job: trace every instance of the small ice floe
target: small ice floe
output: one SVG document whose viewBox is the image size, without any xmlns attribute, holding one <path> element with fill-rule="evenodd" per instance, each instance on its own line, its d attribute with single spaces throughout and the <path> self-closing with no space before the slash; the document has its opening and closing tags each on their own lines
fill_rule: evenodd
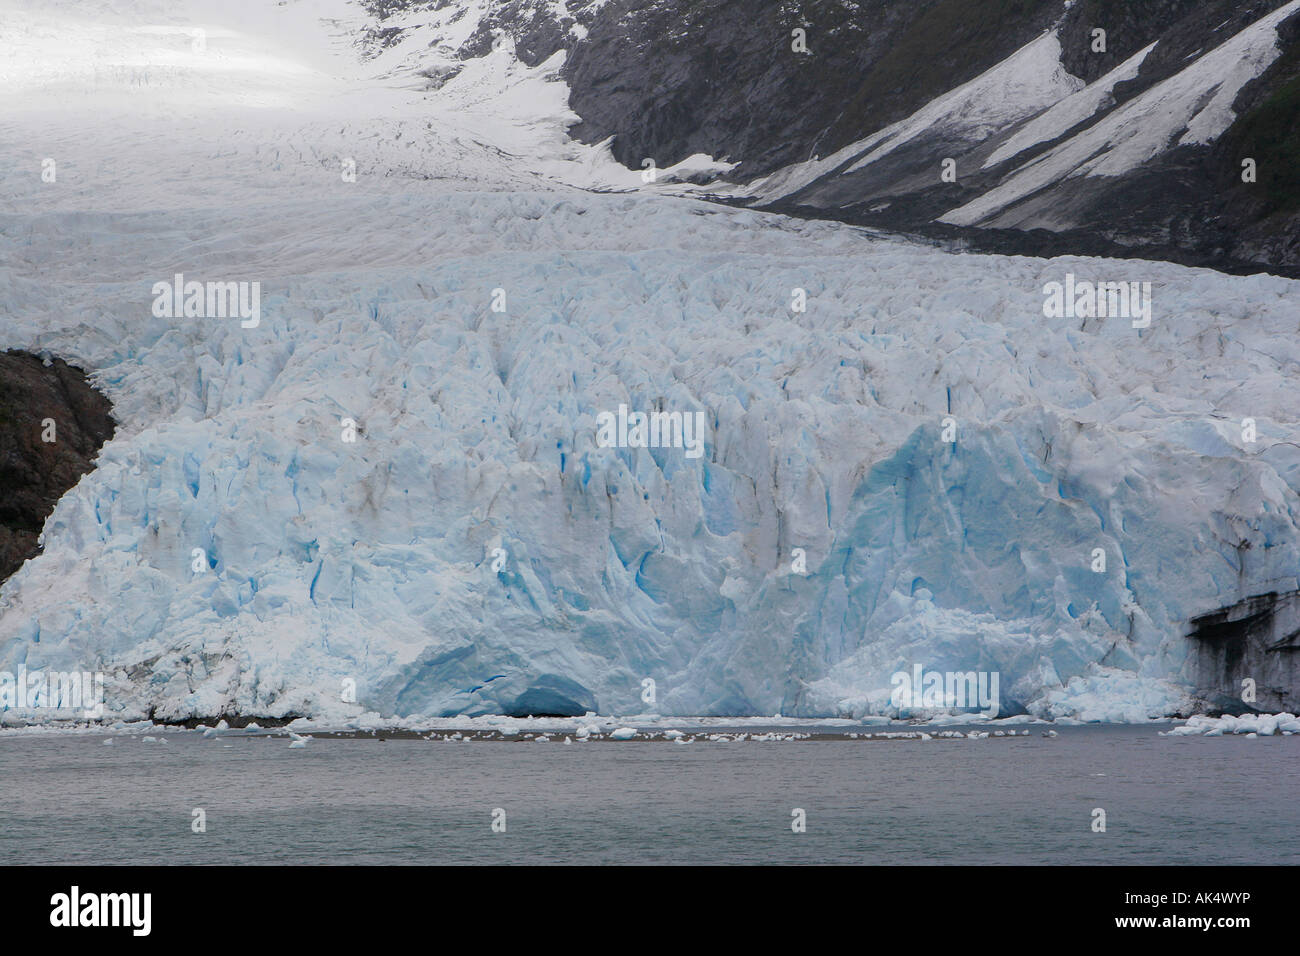
<svg viewBox="0 0 1300 956">
<path fill-rule="evenodd" d="M 629 740 L 637 737 L 637 732 L 634 728 L 625 727 L 614 730 L 610 735 L 610 738 L 616 740 Z"/>
<path fill-rule="evenodd" d="M 1193 716 L 1183 725 L 1166 732 L 1161 732 L 1161 736 L 1223 736 L 1229 734 L 1251 737 L 1272 736 L 1277 734 L 1290 735 L 1300 731 L 1300 718 L 1290 713 L 1274 714 L 1245 714 L 1240 716 L 1226 715 L 1217 718 L 1199 715 Z"/>
<path fill-rule="evenodd" d="M 113 738 L 108 738 L 103 741 L 103 745 L 113 745 L 114 741 Z"/>
<path fill-rule="evenodd" d="M 151 736 L 146 736 L 142 738 L 142 742 L 147 743 L 157 743 L 158 738 Z"/>
<path fill-rule="evenodd" d="M 1047 738 L 1054 738 L 1059 736 L 1055 730 L 1050 730 L 1042 732 L 1041 736 Z"/>
<path fill-rule="evenodd" d="M 259 724 L 251 721 L 243 728 L 246 733 L 252 733 L 257 731 L 261 729 Z"/>
<path fill-rule="evenodd" d="M 564 736 L 563 743 L 566 745 L 571 745 L 572 741 L 570 737 L 566 736 L 565 738 Z"/>
<path fill-rule="evenodd" d="M 579 726 L 576 731 L 576 736 L 582 740 L 586 740 L 589 736 L 591 732 L 590 728 L 585 724 Z"/>
<path fill-rule="evenodd" d="M 291 739 L 290 749 L 305 748 L 308 741 L 313 738 L 309 736 L 300 735 L 291 731 L 289 735 Z"/>
<path fill-rule="evenodd" d="M 547 734 L 543 734 L 535 737 L 535 742 L 550 742 L 550 738 Z"/>
<path fill-rule="evenodd" d="M 673 729 L 664 732 L 663 736 L 667 739 L 674 740 L 680 739 L 684 736 L 683 731 Z"/>
<path fill-rule="evenodd" d="M 681 736 L 673 738 L 674 744 L 689 744 L 693 742 L 693 738 L 689 738 Z"/>
<path fill-rule="evenodd" d="M 931 735 L 923 732 L 921 732 L 920 736 L 920 740 L 924 741 L 928 741 L 933 739 Z"/>
</svg>

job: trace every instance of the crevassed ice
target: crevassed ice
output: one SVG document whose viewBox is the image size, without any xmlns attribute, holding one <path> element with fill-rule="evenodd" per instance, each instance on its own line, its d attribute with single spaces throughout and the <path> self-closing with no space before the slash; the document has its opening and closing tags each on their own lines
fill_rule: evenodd
<svg viewBox="0 0 1300 956">
<path fill-rule="evenodd" d="M 247 273 L 210 259 L 206 273 L 264 276 L 262 325 L 247 331 L 237 321 L 153 319 L 146 280 L 108 281 L 113 273 L 167 276 L 185 224 L 169 213 L 145 213 L 129 253 L 111 219 L 73 250 L 48 237 L 41 256 L 61 275 L 93 256 L 102 278 L 40 285 L 8 268 L 0 276 L 5 345 L 50 348 L 96 367 L 125 426 L 48 521 L 44 552 L 4 586 L 0 665 L 111 665 L 109 701 L 133 713 L 328 712 L 349 676 L 364 707 L 391 714 L 506 710 L 534 686 L 603 712 L 639 712 L 642 679 L 656 680 L 660 713 L 859 714 L 887 710 L 890 674 L 917 661 L 932 669 L 998 670 L 1008 701 L 1068 714 L 1071 678 L 1093 706 L 1107 691 L 1097 666 L 1162 687 L 1149 709 L 1169 706 L 1185 658 L 1181 622 L 1236 595 L 1295 582 L 1297 462 L 1241 444 L 1238 419 L 1251 412 L 1265 444 L 1295 432 L 1286 369 L 1295 360 L 1290 280 L 1228 277 L 1164 264 L 960 256 L 861 237 L 851 230 L 660 198 L 449 193 L 209 212 L 208 232 L 228 236 Z M 1154 323 L 1139 336 L 1128 321 L 1044 320 L 1040 287 L 1065 270 L 1156 282 Z M 705 411 L 707 451 L 597 448 L 595 415 L 619 406 Z M 808 290 L 808 312 L 790 312 L 791 288 Z M 808 574 L 791 574 L 793 548 L 805 549 Z M 1107 573 L 1090 570 L 1093 548 L 1108 552 Z M 494 288 L 506 290 L 506 313 L 489 311 Z M 309 249 L 285 248 L 285 235 L 313 237 Z M 357 441 L 343 441 L 342 418 L 359 423 Z M 956 420 L 957 443 L 942 440 L 945 417 Z M 193 547 L 210 565 L 191 571 Z M 275 277 L 250 265 L 275 261 Z"/>
</svg>

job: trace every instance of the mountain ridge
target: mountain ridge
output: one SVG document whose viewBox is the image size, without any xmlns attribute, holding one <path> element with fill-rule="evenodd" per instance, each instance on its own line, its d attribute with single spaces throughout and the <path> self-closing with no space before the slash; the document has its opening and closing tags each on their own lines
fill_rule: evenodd
<svg viewBox="0 0 1300 956">
<path fill-rule="evenodd" d="M 1155 258 L 1234 271 L 1300 275 L 1300 176 L 1294 158 L 1300 132 L 1300 9 L 1285 0 L 1160 0 L 1135 6 L 1113 0 L 948 0 L 832 2 L 746 6 L 715 0 L 614 0 L 556 5 L 542 0 L 482 0 L 459 7 L 475 26 L 448 41 L 446 51 L 459 61 L 480 57 L 502 38 L 511 38 L 522 61 L 532 66 L 562 50 L 570 106 L 579 117 L 569 134 L 587 144 L 608 143 L 614 159 L 638 171 L 650 160 L 662 169 L 701 153 L 736 167 L 713 174 L 713 197 L 805 217 L 828 218 L 994 252 L 1076 254 Z M 1175 89 L 1177 77 L 1284 7 L 1291 11 L 1276 24 L 1276 53 L 1228 96 L 1232 120 L 1197 143 L 1168 142 L 1115 177 L 1079 176 L 1066 167 L 1010 205 L 979 216 L 958 211 L 1007 188 L 1017 171 L 1100 125 L 1163 83 Z M 1059 68 L 1082 88 L 1101 80 L 1145 49 L 1128 75 L 1117 77 L 1075 122 L 984 167 L 990 153 L 1056 106 L 1070 91 L 955 138 L 948 122 L 932 123 L 881 160 L 860 169 L 827 168 L 792 190 L 772 195 L 770 179 L 913 117 L 1048 34 L 1059 40 Z M 385 22 L 419 23 L 427 5 L 378 0 L 366 6 Z M 794 29 L 804 29 L 808 54 L 791 51 Z M 1242 161 L 1255 160 L 1255 182 L 1242 182 Z M 956 181 L 940 179 L 944 160 L 955 161 Z M 1203 97 L 1214 97 L 1218 77 L 1203 79 Z M 992 91 L 981 102 L 993 106 L 1002 94 Z M 1157 96 L 1152 117 L 1166 107 Z M 1096 29 L 1106 31 L 1099 50 Z"/>
</svg>

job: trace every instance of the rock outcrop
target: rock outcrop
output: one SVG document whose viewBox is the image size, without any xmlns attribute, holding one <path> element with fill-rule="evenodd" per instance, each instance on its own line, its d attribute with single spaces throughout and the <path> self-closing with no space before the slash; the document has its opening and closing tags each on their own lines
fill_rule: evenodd
<svg viewBox="0 0 1300 956">
<path fill-rule="evenodd" d="M 101 446 L 114 434 L 110 402 L 87 382 L 85 373 L 58 358 L 47 360 L 25 352 L 0 352 L 0 582 L 40 551 L 39 537 L 45 521 L 60 497 L 90 470 Z"/>
<path fill-rule="evenodd" d="M 1294 711 L 1300 696 L 1300 590 L 1284 593 L 1271 592 L 1254 596 L 1192 620 L 1190 638 L 1196 646 L 1194 663 L 1198 694 L 1213 709 L 1235 714 L 1256 710 L 1269 713 Z"/>
</svg>

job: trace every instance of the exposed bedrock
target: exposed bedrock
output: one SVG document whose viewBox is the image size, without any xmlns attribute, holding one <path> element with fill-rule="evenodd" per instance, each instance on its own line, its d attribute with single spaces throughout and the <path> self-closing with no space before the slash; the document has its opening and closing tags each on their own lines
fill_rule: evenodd
<svg viewBox="0 0 1300 956">
<path fill-rule="evenodd" d="M 1192 620 L 1190 638 L 1195 646 L 1194 664 L 1198 693 L 1212 709 L 1237 714 L 1254 710 L 1268 712 L 1293 711 L 1300 697 L 1297 693 L 1300 680 L 1300 590 L 1285 593 L 1271 592 L 1254 596 Z"/>
<path fill-rule="evenodd" d="M 101 446 L 114 434 L 110 401 L 88 383 L 85 372 L 57 358 L 47 359 L 25 352 L 0 352 L 0 582 L 40 551 L 39 537 L 46 520 L 58 500 L 90 470 Z"/>
</svg>

